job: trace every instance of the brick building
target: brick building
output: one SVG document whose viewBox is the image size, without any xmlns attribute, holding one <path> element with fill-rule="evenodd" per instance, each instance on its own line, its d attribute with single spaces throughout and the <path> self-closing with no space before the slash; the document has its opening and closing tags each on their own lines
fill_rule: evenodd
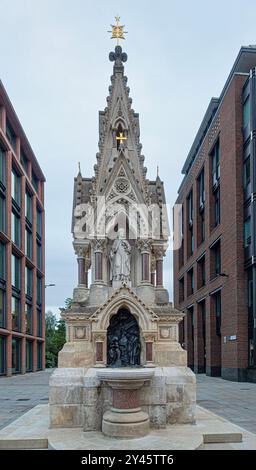
<svg viewBox="0 0 256 470">
<path fill-rule="evenodd" d="M 14 373 L 22 373 L 44 369 L 44 227 L 44 184 L 45 178 L 4 88 L 0 80 L 0 375 L 10 375 Z"/>
<path fill-rule="evenodd" d="M 241 48 L 219 98 L 212 98 L 210 102 L 182 170 L 184 178 L 178 191 L 177 203 L 179 216 L 175 218 L 175 229 L 180 240 L 180 248 L 174 252 L 174 278 L 175 306 L 187 313 L 180 330 L 180 340 L 188 352 L 188 363 L 195 372 L 237 381 L 256 381 L 256 339 L 255 335 L 256 317 L 256 173 L 256 45 Z"/>
</svg>

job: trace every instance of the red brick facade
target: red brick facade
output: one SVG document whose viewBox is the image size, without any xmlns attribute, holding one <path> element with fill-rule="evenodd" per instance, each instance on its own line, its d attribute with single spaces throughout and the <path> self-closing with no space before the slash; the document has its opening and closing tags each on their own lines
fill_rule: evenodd
<svg viewBox="0 0 256 470">
<path fill-rule="evenodd" d="M 45 335 L 44 316 L 45 307 L 44 302 L 45 279 L 44 242 L 45 238 L 44 227 L 44 183 L 45 179 L 3 86 L 0 81 L 0 166 L 0 203 L 0 297 L 0 375 L 8 375 L 36 371 L 44 368 L 44 339 Z"/>
<path fill-rule="evenodd" d="M 176 203 L 183 206 L 183 246 L 174 252 L 174 305 L 187 313 L 183 324 L 180 328 L 180 340 L 188 351 L 188 363 L 197 373 L 204 372 L 208 375 L 220 375 L 224 378 L 234 380 L 246 380 L 248 365 L 248 276 L 245 268 L 244 235 L 243 141 L 243 88 L 249 75 L 249 67 L 246 74 L 237 72 L 230 77 L 225 90 L 218 103 L 211 123 L 206 130 L 195 158 L 182 183 Z M 217 195 L 213 187 L 213 155 L 217 144 L 219 147 L 220 176 L 217 185 L 220 196 L 220 221 L 215 226 L 217 206 L 216 202 Z M 204 179 L 205 199 L 204 204 L 205 238 L 202 242 L 202 220 L 200 214 L 200 191 L 198 177 L 204 168 Z M 193 255 L 189 254 L 191 231 L 189 224 L 188 199 L 191 189 L 193 193 L 193 223 L 194 246 Z M 191 294 L 191 271 L 193 267 L 194 289 Z M 204 262 L 199 263 L 204 255 Z M 184 284 L 184 301 L 182 294 Z M 184 254 L 182 263 L 182 250 Z M 176 226 L 174 231 L 179 231 Z"/>
</svg>

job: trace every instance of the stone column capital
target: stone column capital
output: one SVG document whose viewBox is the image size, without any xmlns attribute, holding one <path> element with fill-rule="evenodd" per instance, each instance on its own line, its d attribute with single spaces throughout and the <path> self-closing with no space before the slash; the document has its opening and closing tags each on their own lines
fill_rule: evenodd
<svg viewBox="0 0 256 470">
<path fill-rule="evenodd" d="M 107 240 L 105 239 L 93 239 L 91 243 L 91 244 L 93 248 L 94 252 L 99 252 L 103 253 L 106 249 L 107 245 Z"/>
<path fill-rule="evenodd" d="M 156 261 L 160 260 L 164 259 L 163 258 L 166 254 L 166 249 L 167 249 L 165 245 L 154 245 L 153 248 L 153 253 Z"/>
<path fill-rule="evenodd" d="M 150 240 L 144 239 L 140 239 L 136 241 L 136 245 L 139 250 L 141 253 L 141 254 L 145 253 L 149 254 L 151 253 L 152 245 L 152 241 Z"/>
</svg>

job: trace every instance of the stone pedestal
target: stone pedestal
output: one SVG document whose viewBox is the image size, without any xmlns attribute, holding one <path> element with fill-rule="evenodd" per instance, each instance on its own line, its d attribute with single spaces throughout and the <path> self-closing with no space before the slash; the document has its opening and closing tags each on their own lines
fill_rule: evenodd
<svg viewBox="0 0 256 470">
<path fill-rule="evenodd" d="M 120 370 L 110 369 L 98 372 L 97 376 L 113 389 L 113 405 L 110 410 L 104 413 L 102 423 L 102 432 L 109 437 L 129 438 L 144 437 L 149 433 L 150 427 L 149 415 L 141 410 L 140 405 L 139 389 L 143 386 L 145 382 L 150 380 L 154 376 L 154 371 L 145 369 L 135 370 L 136 369 Z"/>
</svg>

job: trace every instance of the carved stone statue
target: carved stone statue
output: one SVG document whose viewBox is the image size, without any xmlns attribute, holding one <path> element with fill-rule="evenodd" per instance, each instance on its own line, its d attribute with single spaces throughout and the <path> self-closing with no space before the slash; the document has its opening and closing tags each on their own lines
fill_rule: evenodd
<svg viewBox="0 0 256 470">
<path fill-rule="evenodd" d="M 124 238 L 125 234 L 123 229 L 119 229 L 118 238 L 114 240 L 110 253 L 110 267 L 111 265 L 110 274 L 110 279 L 114 288 L 118 288 L 125 283 L 129 286 L 131 285 L 131 270 L 130 261 L 131 251 L 131 247 L 128 241 Z"/>
<path fill-rule="evenodd" d="M 127 309 L 121 309 L 118 313 L 111 318 L 107 338 L 107 363 L 109 367 L 135 367 L 140 365 L 140 352 L 141 352 L 139 327 L 136 319 Z"/>
</svg>

